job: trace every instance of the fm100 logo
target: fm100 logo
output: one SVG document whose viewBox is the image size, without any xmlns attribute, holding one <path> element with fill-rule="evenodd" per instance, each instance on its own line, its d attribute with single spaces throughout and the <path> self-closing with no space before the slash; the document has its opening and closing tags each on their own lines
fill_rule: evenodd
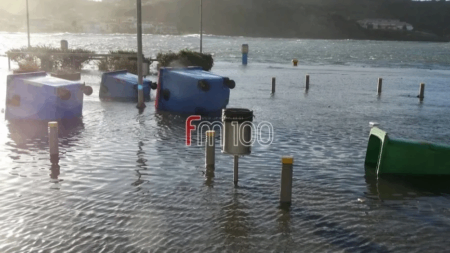
<svg viewBox="0 0 450 253">
<path fill-rule="evenodd" d="M 262 146 L 268 146 L 272 144 L 274 137 L 274 133 L 272 124 L 264 121 L 259 123 L 257 126 L 252 122 L 249 121 L 245 122 L 241 122 L 234 121 L 230 122 L 230 127 L 233 127 L 233 132 L 237 135 L 234 139 L 235 145 L 239 144 L 243 146 L 252 146 L 256 142 Z M 192 143 L 192 132 L 196 130 L 197 140 L 197 146 L 204 146 L 204 137 L 206 132 L 212 130 L 222 133 L 224 128 L 223 122 L 219 121 L 202 121 L 202 117 L 199 115 L 194 115 L 187 118 L 185 128 L 186 145 L 191 147 Z M 243 133 L 248 132 L 248 130 L 251 130 L 251 138 L 246 140 L 246 138 Z M 221 134 L 220 137 L 221 138 L 220 143 L 222 143 L 222 138 L 223 134 Z M 193 123 L 197 121 L 201 121 L 200 123 L 196 124 Z"/>
</svg>

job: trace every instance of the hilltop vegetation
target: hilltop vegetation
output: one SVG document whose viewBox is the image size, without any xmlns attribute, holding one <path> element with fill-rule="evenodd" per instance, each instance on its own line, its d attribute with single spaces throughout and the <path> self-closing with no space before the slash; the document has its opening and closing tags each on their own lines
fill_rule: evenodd
<svg viewBox="0 0 450 253">
<path fill-rule="evenodd" d="M 226 35 L 313 38 L 338 39 L 405 39 L 410 40 L 431 39 L 440 39 L 435 36 L 420 33 L 400 34 L 369 32 L 359 27 L 355 22 L 360 19 L 373 18 L 398 19 L 412 24 L 416 30 L 434 34 L 438 36 L 450 38 L 450 1 L 375 0 L 228 0 L 203 0 L 204 20 L 204 32 L 211 34 Z M 109 1 L 97 2 L 82 0 L 35 0 L 30 8 L 30 17 L 47 17 L 73 24 L 88 20 L 103 21 L 136 16 L 135 0 Z M 143 21 L 175 25 L 181 33 L 197 33 L 199 29 L 199 10 L 200 0 L 143 0 Z"/>
<path fill-rule="evenodd" d="M 357 25 L 356 21 L 360 19 L 371 18 L 400 19 L 411 24 L 418 30 L 432 33 L 441 36 L 450 36 L 450 2 L 418 2 L 407 0 L 290 0 L 277 1 L 271 0 L 228 0 L 220 1 L 204 0 L 204 30 L 208 33 L 214 34 L 256 36 L 312 38 L 335 38 L 339 39 L 350 38 L 360 39 L 377 37 L 381 34 L 368 33 Z M 147 19 L 154 19 L 164 22 L 172 22 L 176 24 L 179 30 L 190 33 L 198 32 L 199 14 L 199 0 L 168 0 L 153 3 L 144 7 Z"/>
</svg>

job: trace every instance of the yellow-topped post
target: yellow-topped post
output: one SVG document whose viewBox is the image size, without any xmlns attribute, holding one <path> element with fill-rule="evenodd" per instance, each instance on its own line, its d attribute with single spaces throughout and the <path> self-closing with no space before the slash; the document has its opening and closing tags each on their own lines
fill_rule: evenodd
<svg viewBox="0 0 450 253">
<path fill-rule="evenodd" d="M 282 159 L 281 181 L 280 196 L 280 206 L 288 207 L 291 205 L 292 191 L 292 186 L 293 168 L 294 158 L 291 156 L 283 156 Z"/>
</svg>

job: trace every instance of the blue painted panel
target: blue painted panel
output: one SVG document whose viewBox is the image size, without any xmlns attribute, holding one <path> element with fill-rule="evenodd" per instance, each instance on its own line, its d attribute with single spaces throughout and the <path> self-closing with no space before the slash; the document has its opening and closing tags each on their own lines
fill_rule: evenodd
<svg viewBox="0 0 450 253">
<path fill-rule="evenodd" d="M 201 68 L 188 68 L 178 69 L 162 68 L 160 71 L 160 81 L 158 89 L 157 107 L 159 110 L 166 111 L 189 114 L 206 114 L 220 112 L 228 103 L 230 94 L 230 90 L 224 83 L 224 77 L 219 76 L 206 71 L 201 70 Z M 205 91 L 198 87 L 201 80 L 206 81 L 209 86 L 209 90 Z M 168 90 L 170 94 L 168 101 L 166 100 L 164 95 Z"/>
<path fill-rule="evenodd" d="M 137 101 L 138 97 L 138 76 L 127 72 L 126 69 L 122 71 L 118 71 L 105 73 L 102 76 L 102 81 L 99 94 L 100 98 L 105 99 L 117 100 L 122 101 Z M 150 87 L 151 81 L 147 79 L 144 79 L 143 87 L 145 100 L 150 100 Z"/>
<path fill-rule="evenodd" d="M 5 116 L 7 120 L 23 119 L 36 120 L 55 120 L 75 118 L 82 116 L 83 99 L 82 84 L 78 81 L 69 81 L 49 76 L 43 71 L 38 73 L 34 73 L 11 75 L 7 77 L 6 107 Z M 69 92 L 69 97 L 66 101 L 60 96 L 58 96 L 58 90 L 64 90 Z M 19 97 L 19 103 L 10 102 L 18 99 Z"/>
</svg>

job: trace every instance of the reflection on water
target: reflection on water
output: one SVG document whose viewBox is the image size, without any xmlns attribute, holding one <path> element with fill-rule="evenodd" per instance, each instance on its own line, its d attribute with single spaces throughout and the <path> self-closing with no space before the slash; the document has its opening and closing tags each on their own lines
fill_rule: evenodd
<svg viewBox="0 0 450 253">
<path fill-rule="evenodd" d="M 22 120 L 18 121 L 9 121 L 8 124 L 9 134 L 9 138 L 15 142 L 15 145 L 20 148 L 25 148 L 30 147 L 29 144 L 35 144 L 37 148 L 43 148 L 42 144 L 47 140 L 48 136 L 48 122 L 42 121 L 33 121 Z M 59 131 L 60 145 L 65 146 L 71 146 L 70 140 L 75 136 L 79 134 L 83 131 L 84 127 L 83 123 L 82 118 L 76 118 L 74 119 L 59 121 L 58 128 Z"/>
<path fill-rule="evenodd" d="M 367 173 L 365 177 L 369 195 L 375 197 L 380 200 L 399 200 L 417 198 L 425 196 L 441 196 L 450 195 L 450 176 L 413 176 L 391 175 L 383 175 L 377 178 L 375 175 Z"/>
<path fill-rule="evenodd" d="M 238 84 L 232 92 L 230 106 L 253 109 L 256 115 L 255 124 L 264 121 L 272 123 L 275 131 L 273 144 L 267 147 L 256 144 L 250 155 L 240 161 L 240 188 L 233 188 L 233 158 L 220 153 L 219 133 L 216 140 L 216 166 L 213 176 L 205 173 L 205 147 L 185 147 L 185 116 L 155 111 L 150 102 L 141 114 L 134 103 L 105 103 L 92 96 L 84 101 L 83 119 L 79 122 L 60 124 L 60 165 L 51 165 L 48 151 L 47 124 L 4 122 L 0 126 L 0 252 L 187 252 L 389 252 L 445 252 L 450 246 L 447 236 L 450 231 L 450 201 L 445 182 L 403 179 L 366 178 L 363 167 L 370 121 L 377 121 L 389 132 L 407 138 L 447 143 L 450 138 L 448 110 L 450 89 L 447 84 L 450 73 L 386 69 L 382 71 L 372 69 L 294 68 L 278 64 L 253 64 L 243 69 L 234 64 L 218 62 L 213 69 L 215 73 L 234 78 Z M 289 211 L 279 209 L 280 158 L 284 155 L 295 156 L 292 205 Z M 434 84 L 427 86 L 427 97 L 422 105 L 406 95 L 416 93 L 419 80 Z M 382 97 L 376 98 L 376 80 L 383 75 L 388 75 Z M 97 87 L 100 82 L 100 72 L 85 71 L 82 76 Z M 308 70 L 314 82 L 306 96 L 304 92 L 304 76 Z M 275 75 L 279 81 L 276 96 L 269 98 L 271 79 Z M 193 132 L 193 145 L 202 137 Z"/>
<path fill-rule="evenodd" d="M 251 225 L 249 222 L 248 213 L 244 210 L 249 209 L 239 199 L 240 194 L 238 190 L 235 190 L 232 196 L 232 199 L 226 202 L 222 209 L 225 217 L 224 227 L 223 228 L 225 236 L 225 240 L 226 244 L 230 246 L 229 250 L 236 252 L 239 251 L 246 251 L 250 250 L 248 243 L 249 243 L 249 233 L 251 229 Z"/>
</svg>

